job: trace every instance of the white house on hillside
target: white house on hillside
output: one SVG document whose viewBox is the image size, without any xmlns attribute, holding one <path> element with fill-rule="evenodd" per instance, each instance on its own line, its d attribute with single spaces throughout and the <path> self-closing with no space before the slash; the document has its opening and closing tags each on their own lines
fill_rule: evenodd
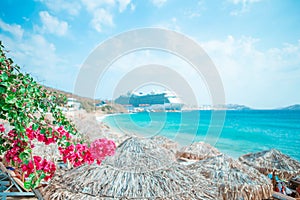
<svg viewBox="0 0 300 200">
<path fill-rule="evenodd" d="M 79 110 L 81 108 L 81 104 L 77 99 L 73 98 L 68 98 L 67 101 L 67 105 L 66 105 L 68 110 L 71 111 Z"/>
</svg>

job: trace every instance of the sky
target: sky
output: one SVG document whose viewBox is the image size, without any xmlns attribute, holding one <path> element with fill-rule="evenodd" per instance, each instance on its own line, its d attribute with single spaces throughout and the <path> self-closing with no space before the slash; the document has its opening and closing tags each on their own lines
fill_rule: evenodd
<svg viewBox="0 0 300 200">
<path fill-rule="evenodd" d="M 8 55 L 21 67 L 23 72 L 30 73 L 39 83 L 70 92 L 74 91 L 78 75 L 83 64 L 92 52 L 102 43 L 118 35 L 131 30 L 146 28 L 161 28 L 177 32 L 186 36 L 199 44 L 215 65 L 223 85 L 226 103 L 242 104 L 255 108 L 275 108 L 300 103 L 300 1 L 288 0 L 189 0 L 185 1 L 175 0 L 78 0 L 71 1 L 54 0 L 1 0 L 0 13 L 0 39 L 9 51 Z M 172 67 L 190 85 L 199 105 L 212 103 L 211 92 L 205 81 L 205 77 L 201 77 L 182 59 L 167 52 L 161 52 L 153 50 L 142 50 L 124 55 L 113 63 L 98 80 L 95 98 L 108 99 L 118 95 L 114 93 L 116 87 L 129 72 L 140 66 L 154 63 Z M 141 88 L 132 88 L 131 90 L 151 89 L 151 85 L 141 85 Z"/>
</svg>

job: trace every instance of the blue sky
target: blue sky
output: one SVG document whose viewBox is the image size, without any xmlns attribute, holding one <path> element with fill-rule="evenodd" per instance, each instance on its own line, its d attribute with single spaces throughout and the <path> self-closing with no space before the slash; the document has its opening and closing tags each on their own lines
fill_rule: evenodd
<svg viewBox="0 0 300 200">
<path fill-rule="evenodd" d="M 192 0 L 184 1 L 176 0 L 86 0 L 68 1 L 58 0 L 1 0 L 0 13 L 0 38 L 9 51 L 9 55 L 22 67 L 23 71 L 31 73 L 40 83 L 72 92 L 79 71 L 82 64 L 95 47 L 109 38 L 126 31 L 138 28 L 151 27 L 159 27 L 177 31 L 195 40 L 207 53 L 216 65 L 223 83 L 227 103 L 237 103 L 259 108 L 269 108 L 285 106 L 291 104 L 300 103 L 300 1 L 286 0 L 226 0 L 222 1 L 210 0 Z M 153 52 L 144 52 L 126 56 L 119 60 L 105 75 L 99 83 L 99 90 L 96 97 L 111 98 L 114 85 L 134 66 L 138 65 L 137 60 L 146 64 L 154 60 L 158 63 L 163 61 L 175 66 L 181 62 L 176 58 Z M 199 88 L 195 75 L 187 73 L 183 76 L 188 79 L 198 97 L 199 104 L 210 103 L 209 92 L 205 91 L 205 83 L 199 83 Z"/>
</svg>

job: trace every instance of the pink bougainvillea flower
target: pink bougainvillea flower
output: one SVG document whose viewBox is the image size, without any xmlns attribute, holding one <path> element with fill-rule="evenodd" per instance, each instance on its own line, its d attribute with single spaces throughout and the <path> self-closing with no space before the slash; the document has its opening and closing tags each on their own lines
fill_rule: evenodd
<svg viewBox="0 0 300 200">
<path fill-rule="evenodd" d="M 0 124 L 0 132 L 3 132 L 1 133 L 5 132 L 5 128 L 3 124 Z"/>
<path fill-rule="evenodd" d="M 14 130 L 12 130 L 8 132 L 8 137 L 9 137 L 13 138 L 17 136 L 17 135 Z"/>
<path fill-rule="evenodd" d="M 25 173 L 25 177 L 28 177 L 31 173 L 35 172 L 34 171 L 36 167 L 36 170 L 40 170 L 44 172 L 47 178 L 45 178 L 46 181 L 53 177 L 54 174 L 56 170 L 56 167 L 54 163 L 45 159 L 43 159 L 39 156 L 33 156 L 33 158 L 34 162 L 30 161 L 29 162 L 28 164 L 22 164 L 21 167 L 22 171 Z"/>
<path fill-rule="evenodd" d="M 30 127 L 26 129 L 26 134 L 30 140 L 33 140 L 36 136 L 36 132 L 31 128 L 33 127 Z"/>
<path fill-rule="evenodd" d="M 103 139 L 98 139 L 96 140 L 92 143 L 90 148 L 91 154 L 94 158 L 95 159 L 97 160 L 97 164 L 101 164 L 102 160 L 107 156 L 111 156 L 114 155 L 116 149 L 116 145 L 115 144 L 112 140 L 107 140 L 109 139 L 101 138 Z"/>
</svg>

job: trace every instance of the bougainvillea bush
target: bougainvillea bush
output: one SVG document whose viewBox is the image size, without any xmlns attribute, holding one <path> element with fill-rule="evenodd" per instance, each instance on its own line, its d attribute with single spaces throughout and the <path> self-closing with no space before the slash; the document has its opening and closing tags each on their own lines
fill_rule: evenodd
<svg viewBox="0 0 300 200">
<path fill-rule="evenodd" d="M 25 178 L 24 186 L 29 189 L 37 187 L 43 179 L 47 181 L 52 178 L 56 170 L 56 166 L 53 162 L 32 154 L 34 146 L 34 141 L 42 142 L 46 145 L 56 143 L 63 161 L 72 164 L 75 168 L 85 163 L 90 164 L 95 162 L 99 164 L 106 156 L 110 156 L 114 154 L 116 147 L 115 142 L 105 139 L 99 139 L 89 144 L 80 136 L 74 125 L 65 116 L 59 107 L 66 103 L 66 98 L 63 96 L 45 89 L 40 85 L 28 74 L 21 73 L 19 66 L 13 64 L 12 59 L 6 57 L 4 47 L 0 40 L 0 119 L 8 123 L 11 128 L 6 130 L 5 126 L 0 123 L 0 155 L 9 165 L 19 169 Z M 76 134 L 77 140 L 71 140 Z"/>
</svg>

